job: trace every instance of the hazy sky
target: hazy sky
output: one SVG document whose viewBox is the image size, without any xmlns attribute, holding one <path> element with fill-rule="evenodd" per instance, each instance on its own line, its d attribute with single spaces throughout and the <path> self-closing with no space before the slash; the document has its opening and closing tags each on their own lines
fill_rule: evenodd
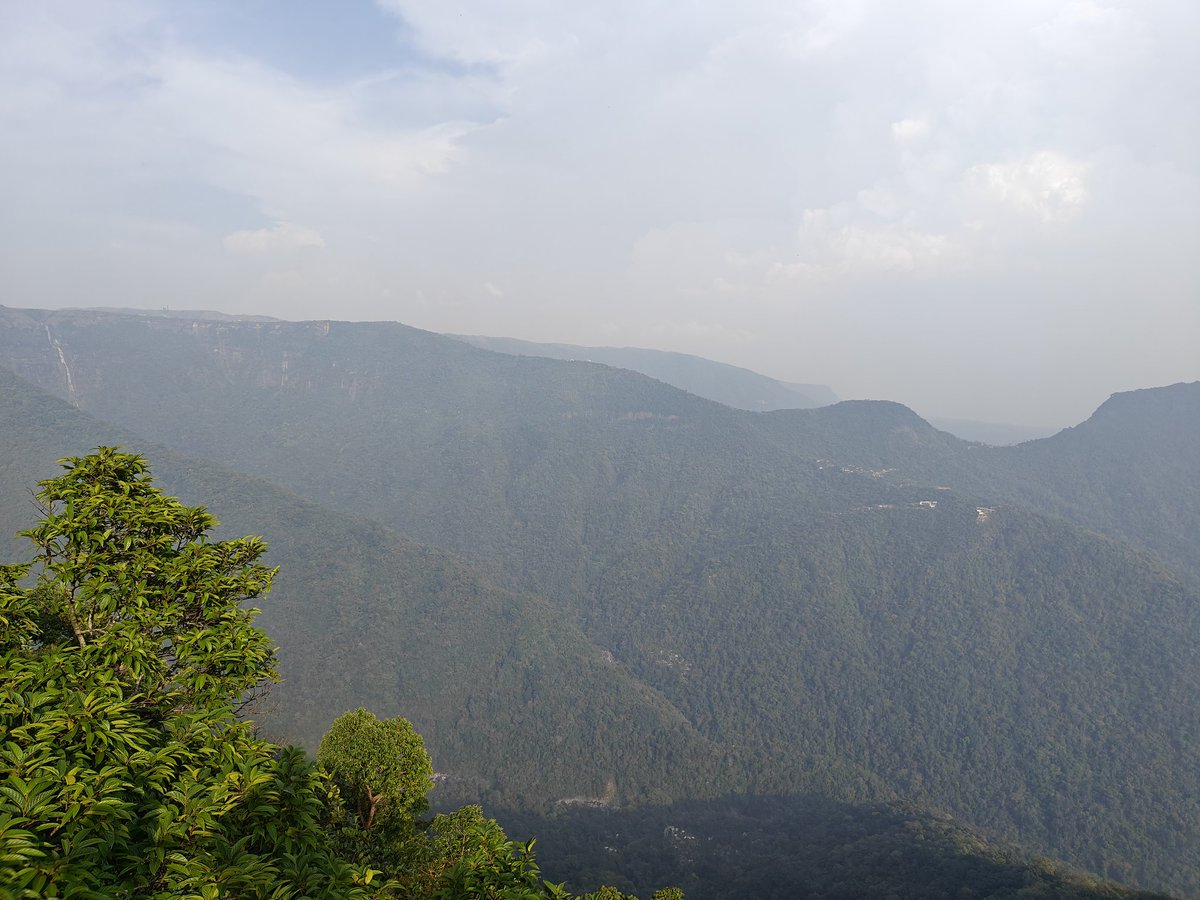
<svg viewBox="0 0 1200 900">
<path fill-rule="evenodd" d="M 805 0 L 553 2 L 549 0 L 212 0 L 0 2 L 0 304 L 39 307 L 98 305 L 216 309 L 297 318 L 394 319 L 424 328 L 567 342 L 649 346 L 698 353 L 788 380 L 829 383 L 841 396 L 897 398 L 925 414 L 1056 425 L 1080 421 L 1112 391 L 1200 378 L 1200 10 L 1195 0 Z"/>
</svg>

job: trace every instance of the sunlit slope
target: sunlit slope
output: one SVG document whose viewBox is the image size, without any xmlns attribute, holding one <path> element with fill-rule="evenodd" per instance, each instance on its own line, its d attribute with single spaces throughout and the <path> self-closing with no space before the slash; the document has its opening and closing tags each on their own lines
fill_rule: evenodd
<svg viewBox="0 0 1200 900">
<path fill-rule="evenodd" d="M 648 774 L 646 800 L 686 785 L 702 791 L 731 777 L 711 743 L 699 741 L 662 700 L 621 674 L 617 665 L 585 641 L 544 602 L 493 589 L 448 555 L 402 542 L 377 525 L 348 519 L 252 479 L 153 447 L 154 466 L 161 481 L 189 501 L 202 499 L 225 518 L 225 533 L 264 532 L 272 537 L 272 560 L 284 566 L 262 620 L 281 644 L 286 682 L 256 712 L 274 733 L 312 741 L 334 712 L 357 702 L 417 719 L 448 782 L 436 793 L 450 798 L 513 797 L 514 786 L 536 797 L 551 789 L 580 800 L 614 799 Z M 583 884 L 638 879 L 650 885 L 669 879 L 699 897 L 781 896 L 830 891 L 846 896 L 953 895 L 967 889 L 992 896 L 1093 898 L 1135 896 L 993 843 L 947 820 L 911 806 L 856 806 L 813 798 L 747 799 L 615 813 L 561 806 L 553 817 L 514 819 L 519 834 L 537 833 L 547 873 Z M 25 486 L 55 470 L 51 458 L 103 443 L 136 441 L 0 371 L 0 525 L 9 533 L 32 518 Z"/>
<path fill-rule="evenodd" d="M 0 330 L 0 357 L 7 366 L 100 417 L 126 425 L 151 438 L 271 479 L 321 502 L 387 522 L 412 537 L 469 553 L 503 575 L 525 572 L 513 585 L 571 593 L 616 535 L 632 538 L 698 503 L 711 506 L 732 477 L 764 487 L 772 474 L 792 466 L 790 451 L 764 459 L 762 443 L 737 433 L 736 422 L 749 417 L 640 376 L 606 367 L 484 353 L 457 341 L 393 324 L 304 323 L 234 324 L 67 312 L 44 314 L 45 320 Z M 827 480 L 814 464 L 795 474 L 795 478 Z M 830 504 L 842 505 L 845 489 L 828 490 Z"/>
<path fill-rule="evenodd" d="M 382 526 L 340 515 L 264 482 L 145 443 L 125 429 L 104 424 L 0 370 L 0 529 L 8 536 L 36 520 L 29 487 L 56 472 L 55 459 L 114 443 L 146 450 L 159 483 L 186 502 L 203 503 L 222 520 L 222 535 L 264 534 L 270 543 L 269 562 L 281 567 L 273 592 L 261 600 L 262 624 L 279 644 L 283 681 L 255 712 L 273 735 L 314 747 L 333 717 L 358 705 L 411 718 L 425 737 L 439 770 L 450 777 L 442 793 L 478 799 L 502 786 L 506 796 L 603 797 L 618 779 L 622 794 L 650 798 L 677 793 L 683 784 L 726 777 L 728 762 L 656 693 L 640 684 L 585 639 L 569 620 L 538 598 L 500 590 L 447 553 L 406 542 Z M 3 561 L 28 558 L 29 545 L 18 539 Z"/>
<path fill-rule="evenodd" d="M 338 494 L 338 503 L 390 504 L 398 492 L 411 503 L 384 511 L 384 518 L 407 517 L 406 531 L 432 531 L 433 507 L 422 495 L 446 496 L 442 483 L 421 487 L 454 465 L 466 470 L 491 467 L 490 486 L 472 477 L 472 515 L 490 532 L 510 524 L 496 506 L 515 504 L 525 491 L 496 496 L 501 484 L 557 468 L 542 457 L 572 450 L 554 440 L 584 424 L 608 426 L 600 474 L 620 477 L 620 455 L 680 449 L 653 441 L 663 426 L 674 424 L 673 441 L 690 432 L 716 453 L 739 450 L 740 433 L 756 431 L 803 464 L 819 459 L 884 472 L 885 480 L 954 487 L 987 502 L 1013 502 L 1059 516 L 1156 552 L 1172 565 L 1200 575 L 1200 453 L 1200 383 L 1117 394 L 1082 425 L 1017 447 L 983 447 L 955 439 L 896 404 L 844 403 L 816 410 L 782 411 L 751 418 L 621 372 L 575 363 L 477 353 L 455 341 L 388 322 L 371 324 L 195 321 L 77 311 L 22 311 L 0 308 L 0 364 L 98 415 L 120 421 L 131 412 L 152 436 L 191 441 L 206 454 L 233 459 L 243 468 L 282 469 L 307 493 Z M 320 459 L 355 469 L 353 478 L 330 480 L 323 471 L 298 471 L 303 454 L 292 450 L 306 440 Z M 425 473 L 407 472 L 408 460 L 451 449 L 444 466 Z M 398 439 L 390 458 L 360 432 L 366 426 Z M 432 537 L 449 544 L 469 523 L 453 522 Z M 370 488 L 371 473 L 388 479 L 383 495 Z M 188 423 L 193 414 L 212 426 L 199 435 Z M 442 519 L 467 515 L 452 506 L 441 510 Z M 759 443 L 747 464 L 759 467 L 763 448 Z M 575 477 L 584 482 L 594 475 L 584 467 Z M 575 491 L 558 492 L 568 505 Z"/>
<path fill-rule="evenodd" d="M 906 795 L 1047 848 L 1091 869 L 1195 892 L 1200 854 L 1198 597 L 1158 563 L 1115 541 L 1029 510 L 1005 485 L 1012 479 L 974 447 L 935 430 L 896 403 L 849 403 L 818 410 L 764 415 L 738 412 L 631 373 L 600 366 L 496 355 L 398 325 L 180 322 L 61 313 L 8 331 L 8 363 L 54 386 L 70 367 L 74 401 L 165 443 L 272 480 L 329 506 L 378 519 L 409 536 L 468 556 L 509 590 L 533 592 L 682 717 L 680 726 L 733 762 L 727 771 L 708 763 L 679 796 L 721 789 L 784 793 L 818 789 L 846 797 Z M 663 746 L 649 743 L 626 761 L 626 776 L 652 782 Z"/>
</svg>

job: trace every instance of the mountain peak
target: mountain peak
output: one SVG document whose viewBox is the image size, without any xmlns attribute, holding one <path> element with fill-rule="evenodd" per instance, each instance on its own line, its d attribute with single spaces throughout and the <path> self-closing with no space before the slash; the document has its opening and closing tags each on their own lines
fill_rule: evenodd
<svg viewBox="0 0 1200 900">
<path fill-rule="evenodd" d="M 1152 429 L 1161 434 L 1182 430 L 1190 434 L 1200 433 L 1200 381 L 1194 382 L 1182 382 L 1166 386 L 1113 393 L 1078 429 L 1106 428 L 1127 428 L 1141 431 Z"/>
<path fill-rule="evenodd" d="M 906 405 L 894 401 L 884 400 L 846 400 L 822 409 L 821 414 L 834 421 L 857 422 L 878 428 L 892 428 L 905 426 L 921 430 L 932 431 L 936 430 L 927 421 Z"/>
</svg>

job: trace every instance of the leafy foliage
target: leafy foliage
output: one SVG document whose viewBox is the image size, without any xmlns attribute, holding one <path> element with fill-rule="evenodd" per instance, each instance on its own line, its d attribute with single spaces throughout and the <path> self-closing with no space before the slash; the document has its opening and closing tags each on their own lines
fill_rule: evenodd
<svg viewBox="0 0 1200 900">
<path fill-rule="evenodd" d="M 103 447 L 91 456 L 63 460 L 67 473 L 41 484 L 42 523 L 26 533 L 37 549 L 39 587 L 28 590 L 19 581 L 31 566 L 9 566 L 0 571 L 0 671 L 0 886 L 0 897 L 344 897 L 362 894 L 354 883 L 370 879 L 333 857 L 323 830 L 322 780 L 298 750 L 278 748 L 254 736 L 249 725 L 235 720 L 234 705 L 243 693 L 274 674 L 271 646 L 239 603 L 268 589 L 271 572 L 255 562 L 265 546 L 257 539 L 209 544 L 205 533 L 215 522 L 203 509 L 187 508 L 157 491 L 140 457 Z M 46 629 L 47 615 L 70 626 Z"/>
<path fill-rule="evenodd" d="M 432 787 L 432 764 L 421 738 L 406 719 L 398 717 L 382 721 L 366 709 L 359 708 L 337 718 L 321 742 L 317 757 L 318 763 L 329 771 L 345 796 L 353 802 L 360 828 L 367 830 L 372 829 L 382 806 L 385 812 L 411 817 L 427 809 L 425 796 Z"/>
<path fill-rule="evenodd" d="M 36 566 L 53 599 L 43 609 L 64 621 L 92 667 L 114 669 L 123 681 L 155 698 L 167 698 L 180 709 L 199 708 L 245 694 L 274 674 L 274 648 L 264 633 L 250 625 L 257 612 L 240 606 L 268 590 L 273 572 L 256 562 L 266 549 L 263 540 L 253 537 L 214 543 L 205 538 L 217 521 L 202 507 L 188 507 L 161 494 L 148 477 L 145 461 L 137 456 L 102 447 L 94 455 L 65 460 L 66 474 L 41 484 L 42 521 L 22 534 L 37 547 Z"/>
</svg>

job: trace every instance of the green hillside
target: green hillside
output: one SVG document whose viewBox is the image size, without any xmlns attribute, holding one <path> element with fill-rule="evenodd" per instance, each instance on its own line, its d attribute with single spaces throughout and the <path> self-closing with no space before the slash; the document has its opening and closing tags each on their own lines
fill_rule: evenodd
<svg viewBox="0 0 1200 900">
<path fill-rule="evenodd" d="M 652 884 L 680 884 L 688 900 L 721 900 L 725 898 L 853 900 L 900 898 L 907 900 L 956 900 L 960 898 L 1085 900 L 1165 897 L 1103 882 L 1061 863 L 999 843 L 942 815 L 902 802 L 848 805 L 817 796 L 737 798 L 622 811 L 569 808 L 544 816 L 502 812 L 511 832 L 538 834 L 539 861 L 574 887 L 607 883 L 645 895 Z"/>
<path fill-rule="evenodd" d="M 267 567 L 241 566 L 266 549 L 257 537 L 212 544 L 192 530 L 216 524 L 201 506 L 188 511 L 146 479 L 142 458 L 108 450 L 66 461 L 70 473 L 42 483 L 38 546 L 54 548 L 49 580 L 28 593 L 15 585 L 19 567 L 3 570 L 4 729 L 14 742 L 5 743 L 0 895 L 14 898 L 126 893 L 188 896 L 234 890 L 275 895 L 383 897 L 450 896 L 493 896 L 506 883 L 505 896 L 568 897 L 562 887 L 541 882 L 528 845 L 511 843 L 472 806 L 425 824 L 418 820 L 434 769 L 420 739 L 404 719 L 382 722 L 364 708 L 338 718 L 319 746 L 318 760 L 343 792 L 367 791 L 371 806 L 365 821 L 317 776 L 294 749 L 264 744 L 246 720 L 234 725 L 232 700 L 274 668 L 268 636 L 233 611 L 239 595 L 256 597 L 273 576 Z M 1134 893 L 995 844 L 947 819 L 908 805 L 849 806 L 815 798 L 745 798 L 713 804 L 605 813 L 592 804 L 560 808 L 552 819 L 535 820 L 559 851 L 554 866 L 580 884 L 624 883 L 665 872 L 701 897 L 848 896 L 1133 897 Z M 57 404 L 13 379 L 3 387 L 30 422 L 29 434 L 96 427 L 79 415 L 39 416 L 38 404 L 53 412 Z M 378 770 L 362 754 L 390 753 L 406 778 L 371 796 Z M 107 576 L 124 581 L 116 606 L 95 603 L 95 590 Z M 246 669 L 212 663 L 233 648 Z M 609 886 L 585 900 L 624 895 Z M 184 657 L 162 652 L 166 646 L 189 647 Z M 194 763 L 171 773 L 181 754 Z M 210 816 L 210 825 L 195 828 L 196 815 Z M 683 896 L 675 888 L 652 897 Z"/>
<path fill-rule="evenodd" d="M 1085 422 L 1050 437 L 1004 448 L 965 443 L 936 430 L 906 408 L 895 404 L 855 402 L 804 412 L 779 411 L 759 417 L 763 431 L 781 446 L 800 449 L 805 456 L 822 455 L 850 468 L 874 470 L 893 483 L 951 487 L 977 497 L 984 504 L 1016 505 L 1056 516 L 1154 553 L 1167 565 L 1188 577 L 1200 574 L 1200 460 L 1200 382 L 1115 394 Z"/>
<path fill-rule="evenodd" d="M 159 482 L 186 502 L 205 502 L 222 522 L 222 534 L 261 533 L 269 538 L 268 562 L 281 567 L 273 592 L 264 599 L 261 623 L 279 645 L 283 681 L 255 712 L 273 736 L 314 748 L 334 716 L 362 704 L 386 716 L 402 714 L 418 725 L 446 778 L 442 801 L 493 796 L 501 786 L 511 800 L 527 793 L 553 797 L 604 796 L 614 772 L 624 772 L 629 757 L 639 759 L 622 788 L 631 793 L 654 798 L 673 772 L 721 771 L 722 759 L 667 702 L 613 664 L 562 615 L 538 598 L 499 590 L 450 554 L 404 541 L 380 525 L 340 515 L 266 483 L 141 442 L 126 431 L 93 419 L 0 371 L 0 530 L 9 536 L 38 518 L 28 488 L 57 472 L 56 459 L 104 444 L 135 444 L 151 453 Z M 17 559 L 27 553 L 26 542 L 13 540 L 5 559 Z M 648 746 L 665 748 L 656 764 L 645 765 Z M 676 792 L 685 779 L 674 775 Z"/>
<path fill-rule="evenodd" d="M 482 637 L 541 654 L 542 663 L 507 648 L 508 670 L 442 655 L 429 673 L 412 672 L 411 637 L 476 609 L 462 599 L 381 626 L 378 609 L 397 595 L 370 585 L 407 584 L 399 567 L 365 577 L 313 550 L 304 586 L 352 584 L 358 597 L 343 622 L 324 608 L 311 614 L 324 633 L 295 658 L 295 681 L 315 684 L 309 705 L 334 670 L 350 692 L 477 680 L 496 697 L 441 711 L 449 721 L 414 721 L 436 741 L 455 741 L 498 799 L 557 800 L 574 772 L 584 795 L 633 802 L 817 792 L 844 800 L 910 798 L 1107 875 L 1187 892 L 1200 891 L 1200 661 L 1194 649 L 1200 614 L 1196 583 L 1117 539 L 1137 523 L 1112 519 L 1106 539 L 1061 518 L 1087 519 L 1095 505 L 1025 450 L 1060 440 L 992 450 L 953 439 L 895 403 L 845 403 L 818 410 L 755 414 L 730 409 L 641 376 L 603 366 L 485 353 L 453 340 L 392 324 L 195 322 L 86 313 L 5 313 L 0 361 L 86 410 L 171 447 L 277 483 L 293 493 L 465 557 L 508 592 L 479 588 L 510 613 L 455 626 L 442 645 L 447 651 Z M 1159 471 L 1145 440 L 1149 504 L 1171 489 L 1154 474 L 1182 479 L 1175 498 L 1187 522 L 1194 462 Z M 503 760 L 480 761 L 496 744 L 457 735 L 475 721 L 515 732 L 522 744 Z M 390 648 L 377 657 L 365 644 L 334 660 L 327 645 L 355 639 L 361 621 Z M 561 724 L 544 730 L 540 749 L 524 734 L 560 704 Z M 547 746 L 547 737 L 578 719 L 581 742 Z M 1163 537 L 1149 534 L 1141 546 L 1172 559 Z M 1075 496 L 1078 510 L 1040 499 Z M 1128 450 L 1111 447 L 1114 467 Z"/>
<path fill-rule="evenodd" d="M 1172 566 L 1200 578 L 1200 428 L 1200 382 L 1112 395 L 1086 422 L 1051 437 L 1012 448 L 989 449 L 977 460 L 979 465 L 993 470 L 997 488 L 1018 502 L 1034 506 L 1153 551 Z"/>
</svg>

